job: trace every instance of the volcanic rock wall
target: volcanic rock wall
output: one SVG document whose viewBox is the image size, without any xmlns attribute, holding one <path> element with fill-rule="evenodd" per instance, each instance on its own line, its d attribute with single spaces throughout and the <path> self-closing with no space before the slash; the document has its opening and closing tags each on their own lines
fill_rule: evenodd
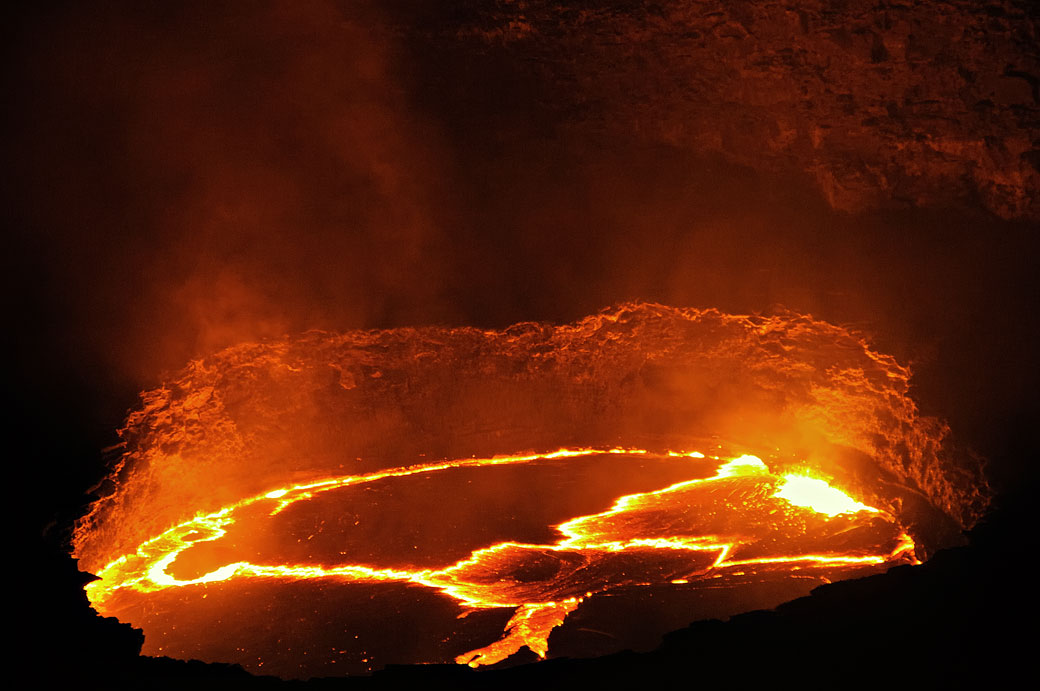
<svg viewBox="0 0 1040 691">
<path fill-rule="evenodd" d="M 192 363 L 173 381 L 143 395 L 143 407 L 131 414 L 121 435 L 127 445 L 98 501 L 77 528 L 76 553 L 86 567 L 95 570 L 197 512 L 206 513 L 284 485 L 432 461 L 580 447 L 694 448 L 708 440 L 794 455 L 795 467 L 819 463 L 831 477 L 841 474 L 857 495 L 876 506 L 895 509 L 896 496 L 920 496 L 961 526 L 972 526 L 986 509 L 989 494 L 979 468 L 954 461 L 943 443 L 947 428 L 941 421 L 920 415 L 908 394 L 910 372 L 848 330 L 795 314 L 765 318 L 631 302 L 569 325 L 519 324 L 502 331 L 434 328 L 332 333 L 317 331 L 266 344 L 244 344 Z M 866 466 L 858 473 L 831 445 L 860 452 Z"/>
<path fill-rule="evenodd" d="M 1029 0 L 903 2 L 878 0 L 615 0 L 561 3 L 543 0 L 441 3 L 418 23 L 411 7 L 406 32 L 426 50 L 468 52 L 472 58 L 510 65 L 501 78 L 533 80 L 554 124 L 575 137 L 595 131 L 613 137 L 662 143 L 766 171 L 808 174 L 834 208 L 849 211 L 904 205 L 980 204 L 1003 219 L 1040 219 L 1040 14 Z M 445 77 L 446 82 L 468 79 L 457 71 Z"/>
</svg>

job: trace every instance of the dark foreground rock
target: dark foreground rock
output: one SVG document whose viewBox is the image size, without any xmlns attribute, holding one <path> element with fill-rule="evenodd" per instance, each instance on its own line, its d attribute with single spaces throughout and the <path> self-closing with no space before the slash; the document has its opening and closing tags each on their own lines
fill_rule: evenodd
<svg viewBox="0 0 1040 691">
<path fill-rule="evenodd" d="M 970 544 L 940 552 L 922 566 L 900 566 L 880 575 L 818 587 L 810 596 L 784 604 L 772 611 L 751 612 L 726 621 L 701 621 L 667 635 L 659 648 L 647 653 L 626 652 L 595 659 L 559 659 L 477 671 L 456 665 L 392 666 L 369 677 L 282 681 L 272 677 L 253 677 L 236 666 L 136 656 L 142 641 L 138 631 L 93 614 L 83 599 L 77 607 L 61 606 L 78 597 L 69 578 L 57 579 L 49 616 L 41 619 L 30 664 L 24 666 L 29 678 L 41 683 L 61 681 L 69 688 L 202 688 L 225 689 L 303 688 L 375 689 L 408 688 L 504 689 L 647 688 L 659 684 L 672 686 L 677 678 L 690 687 L 722 684 L 739 687 L 780 682 L 812 688 L 865 688 L 880 685 L 891 687 L 958 688 L 976 682 L 1000 686 L 1026 669 L 1032 597 L 1027 587 L 1021 529 L 1028 517 L 1021 503 L 999 509 L 970 533 Z M 52 573 L 73 568 L 70 559 Z"/>
</svg>

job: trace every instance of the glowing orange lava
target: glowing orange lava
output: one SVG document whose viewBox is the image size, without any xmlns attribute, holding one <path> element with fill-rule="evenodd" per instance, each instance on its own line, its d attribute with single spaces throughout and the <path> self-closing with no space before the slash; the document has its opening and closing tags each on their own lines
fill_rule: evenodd
<svg viewBox="0 0 1040 691">
<path fill-rule="evenodd" d="M 364 671 L 391 662 L 454 662 L 476 666 L 502 662 L 525 647 L 541 658 L 575 641 L 622 635 L 607 624 L 567 626 L 605 618 L 598 603 L 637 602 L 646 612 L 718 593 L 734 600 L 724 612 L 774 605 L 821 583 L 917 560 L 915 541 L 938 520 L 963 523 L 980 500 L 941 472 L 941 424 L 918 415 L 905 393 L 909 373 L 844 330 L 797 316 L 769 320 L 632 304 L 565 328 L 523 324 L 501 333 L 463 329 L 306 335 L 295 342 L 243 346 L 189 368 L 177 382 L 149 394 L 123 432 L 128 448 L 113 476 L 115 490 L 98 502 L 76 532 L 77 555 L 100 577 L 85 588 L 95 610 L 145 628 L 147 653 L 230 661 L 288 676 Z M 593 442 L 539 453 L 447 455 L 452 449 L 498 447 L 526 437 L 548 442 L 579 438 Z M 691 451 L 708 426 L 726 436 Z M 632 447 L 601 443 L 613 437 L 634 440 Z M 447 460 L 428 461 L 424 455 L 439 448 Z M 417 459 L 403 466 L 387 462 L 393 457 Z"/>
<path fill-rule="evenodd" d="M 182 553 L 198 543 L 221 540 L 242 509 L 263 502 L 268 516 L 275 516 L 296 502 L 309 500 L 319 493 L 383 479 L 467 467 L 480 467 L 609 453 L 648 456 L 646 450 L 614 449 L 601 452 L 590 449 L 562 449 L 551 453 L 467 459 L 393 469 L 368 475 L 340 477 L 270 491 L 178 525 L 103 568 L 86 590 L 93 605 L 104 614 L 106 601 L 122 588 L 140 593 L 244 578 L 267 578 L 293 580 L 328 579 L 349 582 L 406 581 L 438 589 L 470 608 L 517 607 L 504 639 L 456 657 L 456 661 L 474 666 L 502 661 L 525 645 L 542 657 L 547 653 L 549 633 L 585 598 L 617 586 L 641 583 L 662 563 L 668 563 L 668 582 L 689 580 L 738 566 L 769 564 L 799 565 L 812 568 L 914 560 L 913 543 L 890 516 L 881 519 L 892 527 L 881 547 L 868 543 L 855 550 L 827 551 L 829 537 L 872 524 L 854 518 L 833 521 L 838 514 L 879 514 L 878 510 L 859 503 L 818 479 L 812 496 L 792 499 L 791 483 L 804 483 L 804 476 L 773 477 L 760 459 L 747 455 L 723 463 L 710 478 L 681 482 L 656 491 L 623 496 L 602 513 L 578 517 L 556 527 L 563 537 L 553 544 L 498 543 L 474 552 L 468 558 L 439 569 L 381 569 L 362 564 L 341 564 L 336 566 L 259 564 L 236 560 L 192 579 L 178 579 L 167 572 Z M 661 550 L 692 554 L 688 557 L 646 558 L 652 566 L 640 575 L 556 575 L 546 580 L 521 583 L 501 576 L 533 555 L 551 553 L 579 554 L 584 568 L 609 560 L 614 553 L 633 552 L 645 555 Z M 654 525 L 646 519 L 665 510 L 678 520 L 696 501 L 745 512 L 752 518 L 733 526 L 731 518 L 716 518 L 705 525 L 705 513 L 688 514 L 681 526 Z M 822 547 L 822 552 L 775 553 L 761 543 L 791 533 L 794 522 L 817 522 L 805 548 Z M 701 458 L 703 454 L 671 454 L 667 457 Z M 720 505 L 717 495 L 721 492 L 733 506 Z M 843 510 L 834 510 L 835 501 L 842 503 Z M 779 487 L 769 495 L 762 491 Z"/>
</svg>

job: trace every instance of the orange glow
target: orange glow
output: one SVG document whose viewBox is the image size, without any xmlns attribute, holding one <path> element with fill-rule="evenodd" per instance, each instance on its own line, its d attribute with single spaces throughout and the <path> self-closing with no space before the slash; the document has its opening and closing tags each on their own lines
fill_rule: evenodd
<svg viewBox="0 0 1040 691">
<path fill-rule="evenodd" d="M 759 554 L 759 542 L 784 530 L 785 518 L 814 523 L 826 533 L 855 530 L 857 523 L 839 519 L 831 529 L 827 522 L 840 514 L 879 513 L 818 480 L 812 480 L 812 502 L 789 489 L 799 476 L 775 477 L 758 457 L 746 455 L 721 463 L 711 477 L 677 483 L 656 491 L 622 496 L 606 512 L 574 518 L 555 527 L 562 537 L 553 544 L 498 543 L 474 552 L 468 558 L 439 569 L 388 569 L 359 564 L 319 565 L 227 563 L 192 579 L 179 579 L 168 573 L 182 553 L 199 543 L 222 540 L 242 509 L 261 504 L 267 517 L 275 516 L 291 505 L 337 489 L 395 477 L 442 472 L 460 468 L 484 467 L 611 454 L 694 460 L 704 454 L 668 452 L 654 455 L 644 449 L 561 449 L 554 452 L 465 459 L 391 469 L 366 475 L 337 477 L 276 489 L 175 526 L 100 570 L 98 580 L 86 585 L 87 596 L 98 611 L 106 613 L 106 602 L 122 589 L 142 593 L 238 579 L 331 580 L 342 582 L 405 581 L 439 590 L 468 608 L 517 608 L 501 640 L 457 656 L 455 661 L 473 666 L 497 663 L 525 646 L 544 658 L 550 633 L 587 597 L 620 585 L 640 584 L 651 575 L 594 577 L 569 575 L 523 584 L 499 577 L 488 580 L 486 573 L 506 571 L 534 554 L 577 553 L 585 565 L 594 565 L 617 553 L 651 554 L 664 551 L 692 554 L 690 560 L 671 560 L 683 577 L 661 578 L 661 582 L 680 584 L 737 566 L 760 565 L 796 565 L 813 569 L 912 561 L 913 543 L 890 516 L 882 519 L 891 526 L 888 548 L 872 551 L 774 554 L 737 559 L 735 553 Z M 740 534 L 695 534 L 692 523 L 675 535 L 663 526 L 642 523 L 645 517 L 663 511 L 678 515 L 690 501 L 717 503 L 720 489 L 729 497 L 747 495 L 742 504 L 750 519 L 739 525 Z M 780 484 L 782 488 L 767 495 L 759 489 Z M 557 595 L 578 589 L 583 593 L 555 600 Z"/>
<path fill-rule="evenodd" d="M 111 489 L 76 527 L 75 554 L 99 578 L 85 587 L 94 609 L 145 629 L 145 653 L 238 662 L 253 670 L 289 676 L 329 670 L 349 652 L 352 673 L 390 662 L 455 662 L 476 667 L 502 662 L 525 647 L 541 658 L 553 653 L 555 632 L 595 631 L 570 625 L 618 598 L 669 609 L 673 598 L 727 593 L 728 613 L 777 604 L 820 584 L 916 560 L 921 521 L 912 504 L 926 501 L 953 521 L 969 524 L 985 501 L 984 485 L 962 471 L 946 473 L 941 422 L 920 417 L 907 395 L 909 372 L 846 330 L 796 315 L 768 319 L 636 304 L 561 327 L 518 325 L 502 332 L 458 328 L 334 334 L 313 333 L 269 344 L 244 344 L 189 366 L 174 382 L 148 393 L 122 432 L 127 451 L 113 470 Z M 391 626 L 405 613 L 429 635 L 397 657 Z M 269 617 L 294 597 L 302 598 L 290 617 L 303 628 L 271 629 Z M 384 647 L 375 656 L 352 628 L 359 626 Z"/>
</svg>

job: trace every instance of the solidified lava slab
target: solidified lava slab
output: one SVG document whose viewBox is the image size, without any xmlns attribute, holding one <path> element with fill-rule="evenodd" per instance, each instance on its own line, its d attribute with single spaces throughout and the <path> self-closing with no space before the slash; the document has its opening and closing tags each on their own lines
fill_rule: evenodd
<svg viewBox="0 0 1040 691">
<path fill-rule="evenodd" d="M 461 460 L 461 467 L 420 466 L 403 475 L 274 491 L 218 514 L 191 521 L 142 546 L 138 554 L 108 570 L 88 590 L 95 607 L 146 629 L 146 653 L 238 662 L 247 668 L 289 677 L 372 671 L 388 663 L 457 662 L 488 664 L 505 660 L 525 646 L 545 655 L 552 632 L 585 602 L 609 594 L 614 602 L 641 602 L 647 613 L 664 613 L 683 603 L 690 617 L 700 610 L 733 614 L 754 605 L 772 606 L 830 580 L 913 559 L 913 545 L 895 518 L 836 493 L 847 505 L 834 513 L 778 492 L 792 481 L 770 474 L 761 460 L 748 456 L 726 461 L 696 455 L 584 450 L 529 459 L 498 458 L 500 465 Z M 467 504 L 518 494 L 485 514 L 506 520 L 489 521 L 490 533 L 457 525 L 458 511 L 423 511 L 409 529 L 388 521 L 414 493 L 441 498 L 449 491 L 465 516 Z M 595 609 L 569 632 L 571 648 L 584 639 L 592 652 L 608 644 L 583 633 L 651 646 L 671 617 L 654 615 L 634 629 Z M 569 503 L 531 490 L 558 484 L 556 494 L 575 484 L 587 489 Z M 360 524 L 371 523 L 396 542 L 373 555 L 350 547 L 388 544 Z M 501 474 L 505 469 L 527 472 L 518 488 L 503 487 Z M 560 522 L 560 515 L 574 515 L 581 506 L 600 510 Z M 394 494 L 393 480 L 417 485 Z M 550 512 L 526 509 L 543 499 Z M 691 608 L 690 593 L 698 592 L 703 602 Z M 373 485 L 376 496 L 360 498 Z M 527 515 L 526 524 L 508 519 Z"/>
</svg>

